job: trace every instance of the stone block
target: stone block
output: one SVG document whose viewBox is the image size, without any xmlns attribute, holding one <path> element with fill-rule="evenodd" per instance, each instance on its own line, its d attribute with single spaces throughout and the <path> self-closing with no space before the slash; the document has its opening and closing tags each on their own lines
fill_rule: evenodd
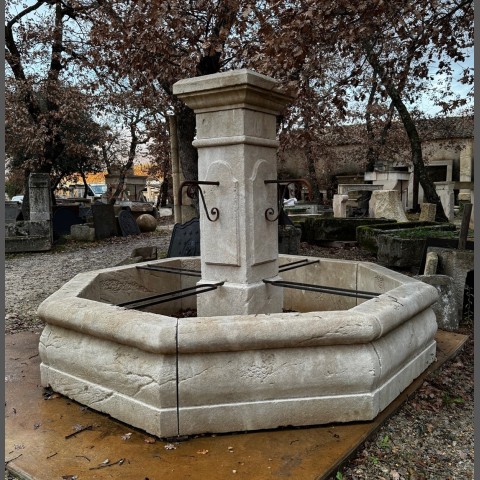
<svg viewBox="0 0 480 480">
<path fill-rule="evenodd" d="M 405 214 L 404 209 L 399 194 L 398 190 L 377 190 L 372 192 L 369 208 L 369 216 L 375 218 L 382 218 L 393 219 L 399 222 L 407 222 L 408 220 Z"/>
<path fill-rule="evenodd" d="M 433 222 L 435 221 L 437 204 L 427 203 L 423 203 L 421 207 L 421 212 L 419 217 L 419 221 L 426 221 Z"/>
<path fill-rule="evenodd" d="M 95 241 L 95 228 L 88 225 L 82 224 L 75 224 L 70 227 L 70 234 L 74 240 L 80 241 L 91 242 Z"/>
<path fill-rule="evenodd" d="M 22 212 L 21 205 L 19 202 L 10 201 L 6 201 L 5 204 L 5 223 L 15 223 Z"/>
<path fill-rule="evenodd" d="M 436 316 L 438 328 L 445 330 L 453 331 L 458 329 L 460 320 L 458 304 L 455 292 L 455 284 L 454 279 L 446 275 L 425 274 L 416 276 L 417 279 L 435 287 L 439 294 L 439 299 L 431 306 Z"/>
<path fill-rule="evenodd" d="M 425 239 L 413 239 L 396 237 L 391 235 L 380 235 L 377 240 L 378 244 L 377 259 L 380 264 L 389 267 L 395 267 L 400 268 L 420 266 L 425 246 Z"/>
<path fill-rule="evenodd" d="M 437 273 L 442 275 L 446 275 L 452 278 L 454 283 L 454 287 L 455 297 L 457 301 L 458 316 L 461 320 L 463 313 L 463 306 L 465 285 L 468 272 L 474 270 L 474 251 L 468 250 L 461 250 L 437 247 L 428 247 L 428 252 L 435 252 L 438 256 L 439 260 L 438 264 Z"/>
<path fill-rule="evenodd" d="M 378 253 L 379 237 L 383 235 L 390 235 L 395 236 L 396 233 L 400 233 L 419 227 L 427 227 L 433 231 L 440 230 L 451 231 L 456 229 L 455 224 L 445 224 L 433 222 L 407 222 L 384 224 L 377 223 L 373 225 L 363 225 L 358 227 L 356 233 L 356 238 L 361 247 L 373 253 Z"/>
<path fill-rule="evenodd" d="M 372 225 L 372 226 L 388 224 L 397 224 L 394 220 L 363 218 L 324 218 L 316 216 L 305 219 L 302 226 L 303 240 L 310 243 L 321 242 L 346 241 L 356 241 L 357 228 L 367 225 Z"/>
<path fill-rule="evenodd" d="M 428 252 L 426 255 L 425 268 L 423 274 L 426 275 L 435 275 L 437 270 L 438 264 L 438 255 L 434 252 Z"/>
<path fill-rule="evenodd" d="M 333 200 L 333 209 L 334 217 L 339 218 L 346 218 L 347 216 L 347 204 L 349 197 L 348 195 L 343 195 L 335 194 Z"/>
<path fill-rule="evenodd" d="M 278 252 L 282 254 L 286 254 L 297 255 L 299 249 L 302 232 L 301 228 L 298 228 L 294 226 L 287 225 L 285 226 L 279 226 L 278 239 Z"/>
</svg>

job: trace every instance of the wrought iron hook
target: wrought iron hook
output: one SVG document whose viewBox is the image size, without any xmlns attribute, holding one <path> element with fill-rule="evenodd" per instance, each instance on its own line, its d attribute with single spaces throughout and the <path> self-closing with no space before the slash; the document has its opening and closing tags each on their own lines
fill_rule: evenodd
<svg viewBox="0 0 480 480">
<path fill-rule="evenodd" d="M 218 220 L 220 213 L 218 209 L 214 206 L 210 211 L 210 212 L 214 218 L 210 217 L 206 204 L 203 192 L 199 185 L 214 185 L 218 186 L 221 182 L 203 181 L 185 181 L 181 183 L 179 189 L 178 198 L 180 208 L 182 205 L 182 191 L 184 187 L 188 187 L 187 191 L 187 195 L 189 198 L 193 198 L 194 192 L 199 192 L 207 219 L 212 222 L 214 222 Z"/>
<path fill-rule="evenodd" d="M 309 196 L 311 199 L 312 193 L 312 188 L 310 183 L 307 179 L 301 178 L 297 179 L 268 180 L 263 181 L 266 184 L 276 184 L 282 186 L 282 193 L 278 200 L 278 215 L 274 218 L 268 218 L 274 215 L 274 209 L 271 207 L 267 208 L 265 212 L 265 217 L 267 221 L 273 222 L 278 220 L 284 209 L 283 206 L 283 198 L 285 194 L 286 189 L 290 184 L 301 183 L 307 186 Z"/>
</svg>

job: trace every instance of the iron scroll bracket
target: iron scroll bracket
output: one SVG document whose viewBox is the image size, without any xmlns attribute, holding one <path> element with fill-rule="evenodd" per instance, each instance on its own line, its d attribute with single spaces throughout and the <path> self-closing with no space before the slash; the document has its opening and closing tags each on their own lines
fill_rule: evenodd
<svg viewBox="0 0 480 480">
<path fill-rule="evenodd" d="M 201 190 L 200 185 L 220 185 L 220 182 L 216 181 L 185 181 L 180 184 L 178 194 L 178 201 L 180 208 L 182 205 L 182 192 L 184 187 L 188 187 L 187 190 L 187 196 L 192 199 L 195 197 L 195 193 L 199 193 L 201 198 L 204 210 L 208 220 L 214 222 L 218 220 L 220 214 L 219 209 L 215 207 L 211 208 L 210 213 L 214 218 L 210 217 L 202 189 Z"/>
<path fill-rule="evenodd" d="M 309 197 L 312 198 L 312 188 L 310 183 L 307 179 L 301 178 L 296 179 L 267 180 L 264 181 L 265 184 L 276 184 L 282 187 L 280 195 L 278 197 L 278 214 L 273 218 L 271 217 L 275 214 L 274 208 L 270 207 L 265 210 L 265 216 L 266 220 L 270 222 L 274 222 L 278 220 L 284 210 L 283 205 L 283 201 L 285 194 L 286 190 L 290 184 L 302 184 L 306 186 L 308 190 Z"/>
</svg>

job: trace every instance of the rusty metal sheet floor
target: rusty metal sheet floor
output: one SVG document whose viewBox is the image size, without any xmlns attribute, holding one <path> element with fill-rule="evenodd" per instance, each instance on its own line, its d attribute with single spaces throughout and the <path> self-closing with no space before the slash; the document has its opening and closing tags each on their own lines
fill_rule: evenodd
<svg viewBox="0 0 480 480">
<path fill-rule="evenodd" d="M 8 470 L 22 478 L 35 480 L 68 479 L 88 479 L 159 480 L 208 479 L 213 480 L 229 478 L 259 479 L 286 478 L 321 480 L 335 474 L 338 468 L 422 383 L 427 374 L 455 355 L 467 339 L 464 335 L 440 331 L 437 335 L 437 361 L 373 421 L 244 433 L 200 436 L 176 443 L 153 438 L 141 431 L 84 407 L 68 398 L 55 394 L 46 401 L 39 377 L 38 334 L 26 332 L 5 336 L 6 393 L 5 418 L 5 459 Z"/>
</svg>

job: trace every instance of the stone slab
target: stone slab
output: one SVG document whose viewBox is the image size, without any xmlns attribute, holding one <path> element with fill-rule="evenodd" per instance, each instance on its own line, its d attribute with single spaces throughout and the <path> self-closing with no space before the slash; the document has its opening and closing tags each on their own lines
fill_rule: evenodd
<svg viewBox="0 0 480 480">
<path fill-rule="evenodd" d="M 14 223 L 19 217 L 22 212 L 21 204 L 18 202 L 5 201 L 5 223 Z"/>
<path fill-rule="evenodd" d="M 92 411 L 61 395 L 54 395 L 45 401 L 39 377 L 38 334 L 26 332 L 5 336 L 5 457 L 7 470 L 27 480 L 49 480 L 67 475 L 76 475 L 81 478 L 137 480 L 141 478 L 155 479 L 159 474 L 164 480 L 202 479 L 223 480 L 232 475 L 233 469 L 244 477 L 265 480 L 275 477 L 284 478 L 311 478 L 325 480 L 335 474 L 339 468 L 422 384 L 426 378 L 446 361 L 455 356 L 466 340 L 466 336 L 439 330 L 435 338 L 437 345 L 437 357 L 435 362 L 380 414 L 372 421 L 277 430 L 212 436 L 201 436 L 177 443 L 175 439 L 163 440 L 151 438 L 142 431 L 119 422 L 106 415 Z M 124 464 L 96 469 L 106 458 L 112 463 L 124 458 Z M 64 436 L 74 433 L 76 425 L 93 427 L 68 439 Z M 166 445 L 173 445 L 173 449 L 166 449 Z M 130 433 L 128 441 L 122 438 Z"/>
<path fill-rule="evenodd" d="M 199 218 L 194 218 L 182 224 L 179 223 L 175 224 L 171 236 L 167 257 L 175 257 L 196 256 L 200 256 L 200 233 Z"/>
<path fill-rule="evenodd" d="M 102 204 L 93 204 L 91 208 L 92 208 L 92 212 L 95 231 L 96 239 L 100 240 L 101 239 L 108 238 L 112 236 L 117 236 L 118 232 L 117 221 L 115 216 L 114 209 L 113 205 L 107 204 Z"/>
<path fill-rule="evenodd" d="M 80 217 L 78 205 L 72 205 L 68 206 L 58 206 L 54 208 L 53 215 L 52 223 L 53 231 L 54 238 L 58 238 L 66 235 L 70 235 L 72 226 L 82 224 L 84 223 L 84 219 Z"/>
<path fill-rule="evenodd" d="M 118 222 L 122 236 L 139 235 L 141 232 L 140 228 L 130 210 L 125 209 L 118 212 Z"/>
<path fill-rule="evenodd" d="M 27 237 L 5 237 L 5 253 L 37 252 L 38 251 L 47 251 L 51 250 L 52 246 L 51 238 L 46 236 L 41 236 L 31 235 Z"/>
<path fill-rule="evenodd" d="M 76 224 L 71 226 L 70 234 L 74 240 L 81 241 L 91 242 L 95 241 L 95 228 L 88 225 L 82 224 Z"/>
</svg>

